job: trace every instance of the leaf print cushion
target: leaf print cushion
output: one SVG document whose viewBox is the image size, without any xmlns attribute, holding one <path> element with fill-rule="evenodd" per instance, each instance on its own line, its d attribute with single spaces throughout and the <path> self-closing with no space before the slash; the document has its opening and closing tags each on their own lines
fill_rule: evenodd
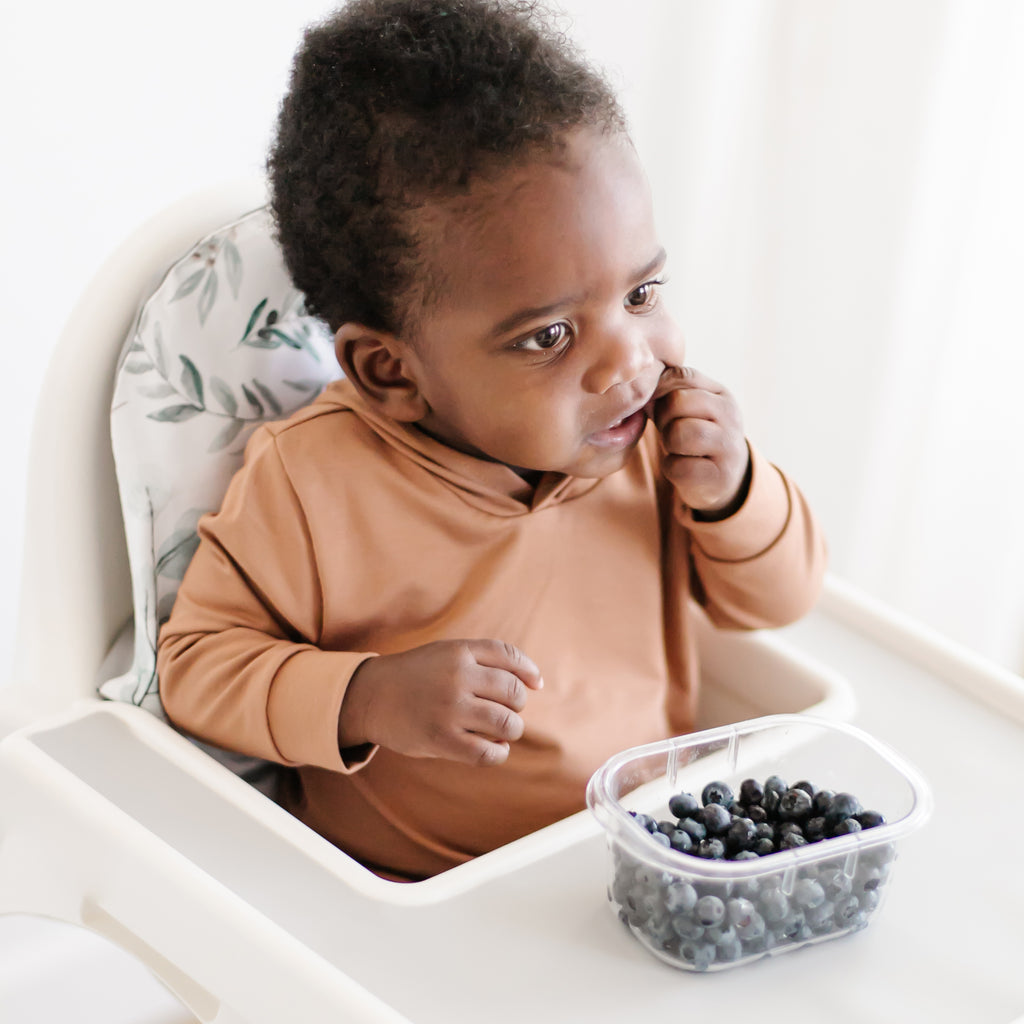
<svg viewBox="0 0 1024 1024">
<path fill-rule="evenodd" d="M 111 415 L 111 430 L 132 578 L 135 634 L 132 670 L 100 685 L 100 693 L 107 698 L 128 701 L 162 715 L 155 665 L 156 633 L 169 614 L 179 584 L 198 543 L 195 529 L 200 515 L 218 508 L 230 479 L 241 463 L 246 440 L 260 422 L 284 417 L 316 396 L 326 383 L 340 374 L 327 325 L 309 315 L 283 264 L 267 209 L 259 209 L 216 231 L 176 262 L 143 304 L 123 348 L 116 376 Z"/>
</svg>

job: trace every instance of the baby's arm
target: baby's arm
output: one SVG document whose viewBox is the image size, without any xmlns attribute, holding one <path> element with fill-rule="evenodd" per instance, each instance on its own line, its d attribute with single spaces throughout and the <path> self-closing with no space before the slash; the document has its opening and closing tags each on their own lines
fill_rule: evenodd
<svg viewBox="0 0 1024 1024">
<path fill-rule="evenodd" d="M 375 656 L 373 651 L 323 649 L 324 599 L 315 550 L 303 508 L 271 437 L 258 433 L 251 442 L 245 469 L 232 481 L 219 514 L 201 521 L 201 542 L 180 589 L 171 618 L 161 632 L 158 659 L 162 700 L 170 718 L 188 732 L 227 749 L 289 764 L 310 764 L 342 772 L 360 767 L 378 743 L 410 756 L 445 757 L 471 763 L 496 764 L 506 759 L 509 744 L 522 734 L 521 712 L 527 689 L 541 686 L 538 668 L 517 649 L 494 640 L 439 641 L 396 654 Z"/>
<path fill-rule="evenodd" d="M 807 613 L 820 592 L 826 563 L 824 538 L 800 490 L 745 440 L 738 405 L 727 389 L 694 370 L 671 367 L 664 372 L 655 397 L 653 414 L 660 431 L 664 453 L 663 472 L 673 487 L 670 514 L 686 531 L 670 535 L 669 563 L 690 576 L 693 595 L 718 625 L 747 628 L 784 625 Z"/>
</svg>

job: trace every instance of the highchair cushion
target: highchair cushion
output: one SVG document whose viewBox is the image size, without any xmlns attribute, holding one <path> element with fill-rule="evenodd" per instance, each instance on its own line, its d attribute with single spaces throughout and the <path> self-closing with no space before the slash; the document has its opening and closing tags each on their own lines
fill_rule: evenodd
<svg viewBox="0 0 1024 1024">
<path fill-rule="evenodd" d="M 200 515 L 218 508 L 230 479 L 241 464 L 245 442 L 260 422 L 284 417 L 316 396 L 325 384 L 340 375 L 328 326 L 305 311 L 304 296 L 293 287 L 276 242 L 269 211 L 259 208 L 203 239 L 168 270 L 141 309 L 123 347 L 117 370 L 111 415 L 111 433 L 131 571 L 134 614 L 134 648 L 130 670 L 99 685 L 101 696 L 141 706 L 163 716 L 156 670 L 156 642 L 159 627 L 169 615 L 183 574 L 198 544 L 196 529 Z"/>
</svg>

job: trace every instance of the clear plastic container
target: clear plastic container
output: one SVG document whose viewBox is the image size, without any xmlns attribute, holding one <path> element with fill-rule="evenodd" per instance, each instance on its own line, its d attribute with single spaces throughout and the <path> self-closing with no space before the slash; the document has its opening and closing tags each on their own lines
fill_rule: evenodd
<svg viewBox="0 0 1024 1024">
<path fill-rule="evenodd" d="M 804 715 L 775 715 L 717 728 L 627 750 L 610 759 L 589 781 L 587 803 L 605 830 L 610 856 L 608 897 L 614 911 L 646 949 L 672 966 L 695 971 L 716 971 L 841 936 L 865 927 L 880 907 L 890 884 L 899 840 L 923 824 L 932 809 L 929 788 L 918 772 L 891 748 L 853 726 Z M 763 782 L 774 774 L 790 784 L 807 779 L 817 788 L 855 795 L 863 807 L 883 814 L 884 824 L 750 859 L 706 859 L 662 845 L 633 815 L 640 812 L 658 820 L 676 820 L 667 807 L 671 795 L 689 792 L 700 801 L 703 788 L 712 781 L 725 781 L 737 795 L 744 778 Z"/>
</svg>

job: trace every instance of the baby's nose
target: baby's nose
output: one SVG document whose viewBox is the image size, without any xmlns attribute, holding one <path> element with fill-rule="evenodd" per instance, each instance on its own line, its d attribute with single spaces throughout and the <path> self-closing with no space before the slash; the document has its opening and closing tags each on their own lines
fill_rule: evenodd
<svg viewBox="0 0 1024 1024">
<path fill-rule="evenodd" d="M 590 349 L 592 358 L 583 379 L 584 390 L 594 394 L 602 394 L 618 385 L 630 383 L 650 371 L 658 361 L 653 354 L 645 336 L 638 330 L 608 331 L 599 338 L 592 338 Z"/>
</svg>

